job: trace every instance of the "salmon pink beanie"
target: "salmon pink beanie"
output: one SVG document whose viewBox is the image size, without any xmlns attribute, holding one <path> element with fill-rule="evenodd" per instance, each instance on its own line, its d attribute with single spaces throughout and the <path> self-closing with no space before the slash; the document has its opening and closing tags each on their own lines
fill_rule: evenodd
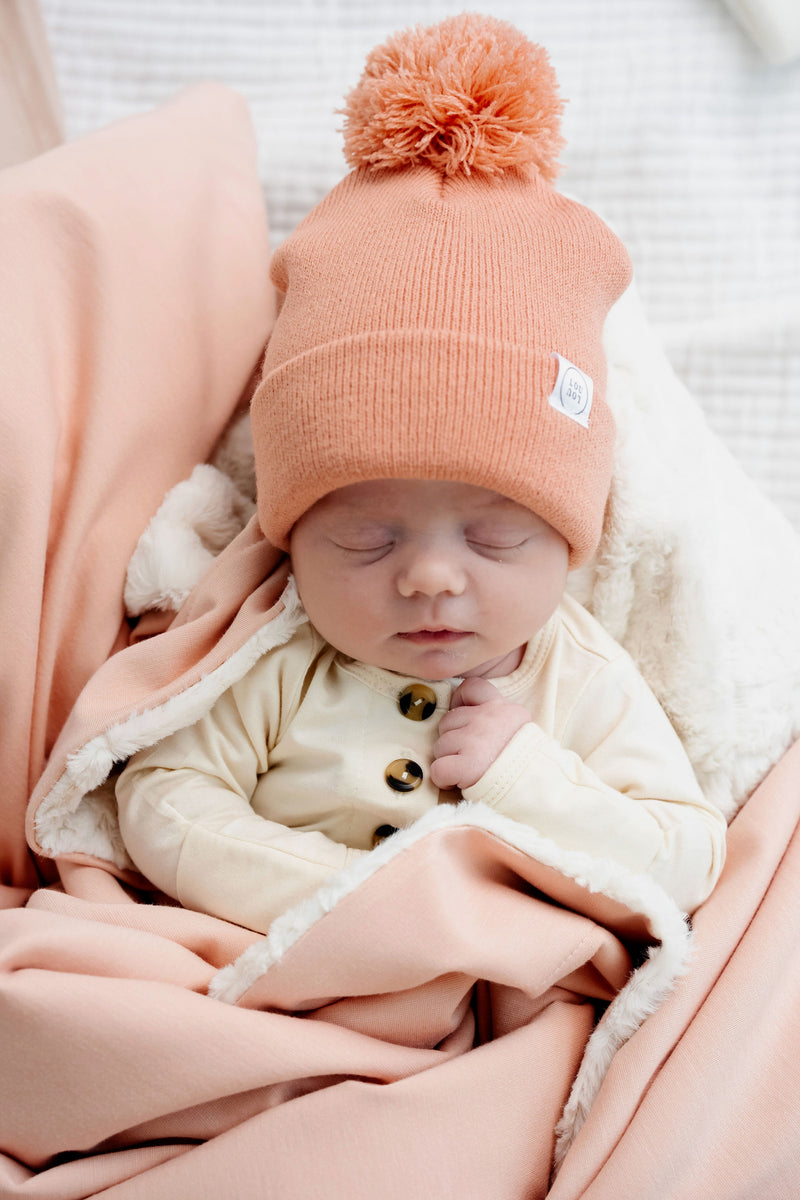
<svg viewBox="0 0 800 1200">
<path fill-rule="evenodd" d="M 608 311 L 630 281 L 630 264 L 622 244 L 593 212 L 555 191 L 562 105 L 547 53 L 506 22 L 470 14 L 402 33 L 372 52 L 345 109 L 345 153 L 353 168 L 275 253 L 271 273 L 283 301 L 251 406 L 260 522 L 267 539 L 284 548 L 298 518 L 326 493 L 355 482 L 386 478 L 454 480 L 496 490 L 536 512 L 567 538 L 573 567 L 588 559 L 598 543 L 611 476 L 614 427 L 606 402 L 602 330 Z"/>
</svg>

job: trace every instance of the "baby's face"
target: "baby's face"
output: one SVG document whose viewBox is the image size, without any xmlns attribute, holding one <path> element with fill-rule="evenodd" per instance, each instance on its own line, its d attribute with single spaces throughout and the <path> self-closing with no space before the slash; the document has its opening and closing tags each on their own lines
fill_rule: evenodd
<svg viewBox="0 0 800 1200">
<path fill-rule="evenodd" d="M 352 658 L 402 674 L 430 680 L 477 675 L 494 678 L 508 673 L 520 663 L 527 641 L 545 625 L 561 598 L 568 570 L 568 547 L 563 537 L 531 511 L 494 492 L 468 484 L 437 481 L 378 480 L 351 485 L 328 494 L 300 518 L 291 535 L 291 560 L 299 594 L 312 624 L 331 645 Z"/>
</svg>

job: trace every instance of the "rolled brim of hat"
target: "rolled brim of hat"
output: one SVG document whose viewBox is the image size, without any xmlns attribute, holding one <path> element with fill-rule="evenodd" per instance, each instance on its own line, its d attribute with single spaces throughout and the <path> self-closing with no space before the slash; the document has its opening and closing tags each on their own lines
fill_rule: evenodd
<svg viewBox="0 0 800 1200">
<path fill-rule="evenodd" d="M 550 402 L 561 369 L 556 355 L 471 334 L 416 329 L 369 332 L 322 344 L 284 362 L 265 374 L 254 396 L 251 407 L 254 437 L 260 448 L 259 519 L 266 538 L 287 550 L 291 531 L 298 518 L 327 493 L 352 483 L 382 478 L 455 480 L 495 490 L 538 513 L 567 539 L 573 568 L 591 556 L 599 539 L 612 470 L 614 423 L 606 404 L 597 402 L 583 420 Z"/>
</svg>

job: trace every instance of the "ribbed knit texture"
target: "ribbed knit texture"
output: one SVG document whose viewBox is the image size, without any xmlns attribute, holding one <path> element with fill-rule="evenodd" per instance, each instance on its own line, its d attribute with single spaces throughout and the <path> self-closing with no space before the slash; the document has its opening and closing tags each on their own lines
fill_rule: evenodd
<svg viewBox="0 0 800 1200">
<path fill-rule="evenodd" d="M 447 176 L 425 165 L 374 172 L 360 166 L 336 186 L 278 249 L 271 274 L 284 299 L 252 407 L 261 524 L 268 539 L 285 548 L 293 524 L 318 498 L 349 483 L 378 478 L 449 479 L 491 488 L 536 511 L 566 537 L 574 566 L 591 555 L 599 538 L 612 469 L 614 424 L 604 401 L 605 369 L 601 340 L 606 313 L 628 284 L 631 268 L 623 246 L 593 212 L 557 193 L 539 174 L 513 169 L 495 177 Z M 587 429 L 547 403 L 558 374 L 557 352 L 593 379 L 594 399 Z"/>
</svg>

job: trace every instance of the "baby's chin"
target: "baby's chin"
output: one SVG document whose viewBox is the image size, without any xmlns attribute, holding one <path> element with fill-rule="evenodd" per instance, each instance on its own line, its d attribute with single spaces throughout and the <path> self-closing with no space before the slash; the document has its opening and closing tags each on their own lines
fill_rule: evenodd
<svg viewBox="0 0 800 1200">
<path fill-rule="evenodd" d="M 517 668 L 521 662 L 525 651 L 524 645 L 485 660 L 480 654 L 469 653 L 469 647 L 455 643 L 435 645 L 423 638 L 412 642 L 407 642 L 410 653 L 403 653 L 403 645 L 392 647 L 392 654 L 376 655 L 372 664 L 400 675 L 430 682 L 438 682 L 469 677 L 498 678 L 509 674 Z"/>
</svg>

